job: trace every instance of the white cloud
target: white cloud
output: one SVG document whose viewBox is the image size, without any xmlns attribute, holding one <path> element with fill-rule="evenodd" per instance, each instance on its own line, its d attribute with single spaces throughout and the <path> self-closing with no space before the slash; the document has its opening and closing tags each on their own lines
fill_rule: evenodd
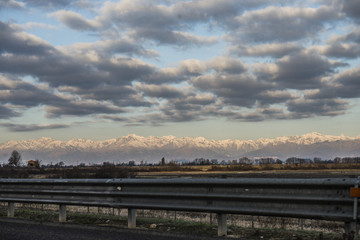
<svg viewBox="0 0 360 240">
<path fill-rule="evenodd" d="M 85 18 L 81 15 L 71 11 L 61 10 L 48 15 L 55 17 L 60 21 L 69 27 L 76 30 L 83 31 L 93 31 L 102 27 L 101 23 L 95 20 L 89 20 Z"/>
<path fill-rule="evenodd" d="M 39 28 L 46 29 L 56 29 L 56 26 L 55 26 L 48 24 L 41 23 L 35 22 L 27 22 L 27 23 L 19 25 L 22 29 L 27 30 Z"/>
</svg>

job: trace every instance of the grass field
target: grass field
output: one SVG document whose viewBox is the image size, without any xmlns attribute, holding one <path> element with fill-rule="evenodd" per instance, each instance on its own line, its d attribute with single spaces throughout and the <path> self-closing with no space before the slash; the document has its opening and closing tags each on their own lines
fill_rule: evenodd
<svg viewBox="0 0 360 240">
<path fill-rule="evenodd" d="M 126 166 L 108 165 L 104 166 L 68 167 L 41 168 L 39 169 L 23 167 L 0 167 L 0 178 L 129 178 L 127 177 L 136 178 L 181 177 L 280 177 L 309 177 L 313 178 L 326 177 L 355 177 L 360 176 L 360 164 L 322 163 L 316 164 L 276 164 L 254 165 L 206 165 L 184 166 L 173 165 L 159 166 Z"/>
</svg>

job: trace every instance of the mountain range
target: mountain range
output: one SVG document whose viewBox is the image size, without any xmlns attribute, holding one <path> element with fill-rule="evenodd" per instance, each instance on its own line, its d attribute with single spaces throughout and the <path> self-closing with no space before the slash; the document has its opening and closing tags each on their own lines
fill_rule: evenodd
<svg viewBox="0 0 360 240">
<path fill-rule="evenodd" d="M 74 139 L 66 141 L 62 141 L 44 137 L 39 139 L 22 140 L 18 141 L 12 140 L 0 144 L 0 162 L 6 163 L 9 158 L 12 151 L 16 150 L 21 154 L 24 161 L 32 159 L 41 159 L 43 164 L 54 163 L 62 161 L 69 166 L 71 164 L 112 162 L 116 163 L 127 162 L 131 160 L 138 162 L 142 161 L 150 163 L 158 163 L 163 156 L 166 160 L 193 160 L 196 158 L 202 158 L 224 160 L 237 159 L 241 157 L 257 158 L 260 157 L 272 157 L 284 160 L 289 157 L 295 157 L 310 158 L 319 157 L 323 159 L 332 159 L 336 157 L 349 157 L 360 156 L 360 136 L 355 137 L 323 135 L 319 133 L 314 132 L 298 136 L 289 136 L 279 137 L 271 139 L 267 138 L 262 138 L 255 140 L 209 140 L 202 137 L 188 137 L 178 138 L 173 136 L 155 137 L 153 136 L 145 137 L 134 135 L 130 135 L 114 139 L 110 139 L 102 141 L 95 141 L 84 139 Z"/>
</svg>

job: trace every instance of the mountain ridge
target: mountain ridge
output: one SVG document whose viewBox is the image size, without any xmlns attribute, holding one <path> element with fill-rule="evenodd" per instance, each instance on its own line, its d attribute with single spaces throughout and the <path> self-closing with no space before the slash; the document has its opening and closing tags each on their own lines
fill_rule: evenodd
<svg viewBox="0 0 360 240">
<path fill-rule="evenodd" d="M 0 161 L 6 162 L 12 150 L 18 150 L 22 155 L 24 159 L 41 159 L 45 163 L 63 161 L 67 164 L 73 164 L 81 162 L 90 163 L 100 163 L 105 161 L 118 162 L 126 162 L 132 160 L 138 161 L 157 162 L 163 157 L 174 160 L 181 159 L 192 160 L 200 157 L 222 159 L 237 159 L 244 156 L 254 158 L 259 157 L 276 156 L 282 159 L 293 156 L 300 157 L 318 157 L 327 158 L 360 155 L 360 136 L 354 137 L 326 135 L 315 132 L 303 134 L 304 135 L 285 136 L 274 138 L 260 138 L 256 140 L 233 140 L 229 139 L 221 140 L 209 140 L 203 137 L 184 137 L 178 138 L 174 136 L 166 136 L 160 137 L 154 136 L 144 137 L 133 134 L 121 137 L 98 141 L 80 138 L 71 139 L 66 141 L 57 140 L 52 138 L 44 137 L 38 139 L 20 140 L 11 140 L 0 144 Z M 316 152 L 317 156 L 310 156 Z"/>
</svg>

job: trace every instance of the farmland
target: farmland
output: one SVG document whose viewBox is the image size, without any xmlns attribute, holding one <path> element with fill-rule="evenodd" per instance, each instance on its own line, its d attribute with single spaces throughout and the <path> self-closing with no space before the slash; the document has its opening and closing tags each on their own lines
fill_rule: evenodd
<svg viewBox="0 0 360 240">
<path fill-rule="evenodd" d="M 12 167 L 6 166 L 0 167 L 0 178 L 137 178 L 192 177 L 196 178 L 203 177 L 275 177 L 279 178 L 288 177 L 294 178 L 299 177 L 323 178 L 324 177 L 356 177 L 360 175 L 360 164 L 356 163 L 313 163 L 309 164 L 276 164 L 254 165 L 206 165 L 184 166 L 175 165 L 155 166 L 147 166 L 107 165 L 93 166 L 62 166 L 34 168 L 22 167 Z"/>
</svg>

